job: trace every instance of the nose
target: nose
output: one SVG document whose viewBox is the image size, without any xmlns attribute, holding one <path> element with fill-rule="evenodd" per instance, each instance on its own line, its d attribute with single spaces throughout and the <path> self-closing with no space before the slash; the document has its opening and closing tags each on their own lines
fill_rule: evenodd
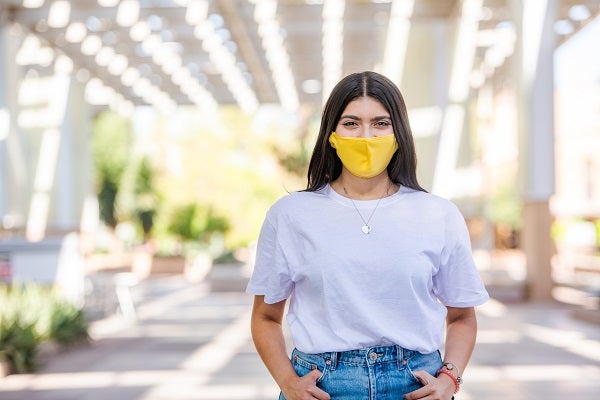
<svg viewBox="0 0 600 400">
<path fill-rule="evenodd" d="M 376 136 L 375 131 L 369 124 L 368 126 L 364 126 L 360 128 L 358 136 L 362 138 L 369 138 L 374 137 Z"/>
</svg>

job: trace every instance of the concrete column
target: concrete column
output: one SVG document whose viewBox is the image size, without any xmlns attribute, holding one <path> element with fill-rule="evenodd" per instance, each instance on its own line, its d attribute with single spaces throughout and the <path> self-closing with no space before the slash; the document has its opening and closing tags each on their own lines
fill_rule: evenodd
<svg viewBox="0 0 600 400">
<path fill-rule="evenodd" d="M 557 0 L 513 0 L 512 5 L 516 16 L 517 38 L 515 65 L 518 79 L 517 94 L 517 104 L 519 139 L 519 181 L 523 203 L 523 227 L 521 244 L 526 256 L 527 270 L 528 298 L 532 300 L 550 300 L 553 286 L 551 274 L 551 258 L 554 252 L 550 231 L 552 219 L 549 208 L 549 200 L 554 192 L 554 111 L 553 58 L 555 47 L 555 35 L 553 29 L 557 11 Z"/>
<path fill-rule="evenodd" d="M 10 130 L 10 115 L 6 103 L 6 74 L 5 67 L 7 58 L 5 52 L 6 43 L 7 39 L 5 29 L 4 27 L 0 26 L 0 226 L 2 226 L 1 220 L 6 212 L 6 198 L 7 188 L 5 176 L 7 171 L 6 164 L 6 147 L 5 142 Z"/>
<path fill-rule="evenodd" d="M 416 21 L 411 24 L 410 32 L 407 44 L 407 54 L 413 54 L 417 57 L 408 58 L 403 67 L 403 78 L 400 87 L 408 108 L 412 131 L 415 136 L 415 141 L 418 163 L 418 179 L 422 186 L 430 190 L 433 185 L 436 157 L 443 113 L 448 101 L 447 96 L 448 90 L 449 72 L 447 66 L 451 61 L 452 53 L 452 27 L 447 21 L 433 20 Z"/>
<path fill-rule="evenodd" d="M 83 206 L 86 196 L 93 192 L 91 176 L 91 154 L 90 150 L 91 122 L 92 118 L 89 105 L 84 101 L 84 85 L 72 79 L 68 87 L 69 92 L 65 110 L 65 115 L 60 128 L 60 146 L 53 197 L 51 219 L 48 223 L 60 231 L 78 231 L 83 210 Z"/>
<path fill-rule="evenodd" d="M 460 5 L 460 16 L 456 28 L 456 35 L 453 41 L 453 47 L 452 62 L 450 66 L 450 77 L 447 94 L 448 103 L 445 107 L 436 157 L 432 193 L 451 199 L 469 197 L 473 195 L 472 190 L 478 191 L 479 183 L 468 178 L 474 175 L 459 174 L 459 164 L 462 139 L 468 138 L 467 134 L 468 109 L 467 104 L 470 93 L 470 84 L 469 77 L 473 67 L 474 58 L 476 53 L 477 35 L 483 0 L 461 0 Z"/>
<path fill-rule="evenodd" d="M 7 24 L 0 27 L 0 225 L 7 229 L 23 227 L 28 203 L 28 166 L 25 160 L 23 148 L 23 140 L 18 131 L 17 121 L 18 107 L 17 99 L 18 95 L 18 84 L 21 79 L 21 71 L 14 61 L 21 41 L 16 38 L 18 29 L 13 25 Z"/>
</svg>

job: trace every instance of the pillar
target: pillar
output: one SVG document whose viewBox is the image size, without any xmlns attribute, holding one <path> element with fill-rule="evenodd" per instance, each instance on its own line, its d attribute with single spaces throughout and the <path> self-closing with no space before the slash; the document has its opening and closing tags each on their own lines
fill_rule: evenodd
<svg viewBox="0 0 600 400">
<path fill-rule="evenodd" d="M 553 59 L 555 47 L 555 38 L 553 28 L 557 11 L 557 0 L 513 0 L 512 4 L 516 19 L 517 41 L 515 63 L 517 80 L 517 104 L 519 139 L 519 182 L 523 205 L 523 225 L 521 245 L 526 257 L 528 299 L 533 300 L 551 300 L 553 284 L 551 273 L 551 259 L 554 252 L 554 248 L 550 234 L 552 219 L 549 207 L 549 200 L 554 192 L 554 110 Z"/>
<path fill-rule="evenodd" d="M 5 29 L 4 27 L 0 25 L 0 228 L 2 225 L 1 220 L 6 212 L 6 201 L 5 197 L 7 192 L 7 188 L 5 175 L 7 170 L 6 165 L 6 146 L 5 142 L 10 130 L 10 116 L 6 102 L 6 74 L 5 67 L 7 58 L 5 52 L 6 43 L 7 39 Z"/>
<path fill-rule="evenodd" d="M 71 78 L 68 87 L 68 95 L 65 108 L 65 115 L 60 126 L 60 148 L 56 171 L 56 175 L 51 217 L 49 224 L 59 232 L 78 231 L 80 227 L 85 199 L 94 193 L 92 174 L 91 138 L 92 130 L 92 112 L 84 97 L 84 85 Z"/>
<path fill-rule="evenodd" d="M 14 61 L 16 57 L 18 46 L 14 31 L 18 30 L 13 24 L 0 25 L 0 227 L 7 229 L 18 229 L 23 227 L 28 202 L 27 189 L 27 176 L 28 166 L 24 156 L 23 141 L 17 131 L 17 101 L 18 93 L 17 86 L 21 76 L 19 68 Z"/>
</svg>

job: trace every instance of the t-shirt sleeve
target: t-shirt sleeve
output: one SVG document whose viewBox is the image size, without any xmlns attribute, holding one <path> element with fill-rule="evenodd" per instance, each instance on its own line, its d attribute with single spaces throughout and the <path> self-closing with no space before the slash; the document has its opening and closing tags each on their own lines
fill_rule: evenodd
<svg viewBox="0 0 600 400">
<path fill-rule="evenodd" d="M 290 275 L 290 269 L 280 242 L 275 224 L 270 219 L 268 214 L 262 226 L 257 245 L 255 266 L 251 277 L 246 289 L 246 293 L 257 295 L 265 295 L 265 303 L 272 304 L 281 301 L 289 297 L 293 289 L 293 282 Z"/>
<path fill-rule="evenodd" d="M 471 307 L 483 304 L 488 300 L 489 296 L 485 288 L 473 259 L 469 233 L 464 218 L 456 206 L 452 204 L 445 220 L 445 245 L 441 254 L 439 270 L 433 277 L 433 292 L 444 305 L 454 307 Z"/>
</svg>

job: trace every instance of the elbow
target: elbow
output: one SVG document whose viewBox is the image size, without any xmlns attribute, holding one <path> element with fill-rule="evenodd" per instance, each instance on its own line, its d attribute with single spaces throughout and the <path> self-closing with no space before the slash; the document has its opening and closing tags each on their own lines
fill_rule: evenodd
<svg viewBox="0 0 600 400">
<path fill-rule="evenodd" d="M 448 307 L 447 324 L 450 325 L 457 323 L 463 325 L 467 325 L 477 328 L 477 319 L 474 307 L 464 308 L 458 308 Z"/>
</svg>

